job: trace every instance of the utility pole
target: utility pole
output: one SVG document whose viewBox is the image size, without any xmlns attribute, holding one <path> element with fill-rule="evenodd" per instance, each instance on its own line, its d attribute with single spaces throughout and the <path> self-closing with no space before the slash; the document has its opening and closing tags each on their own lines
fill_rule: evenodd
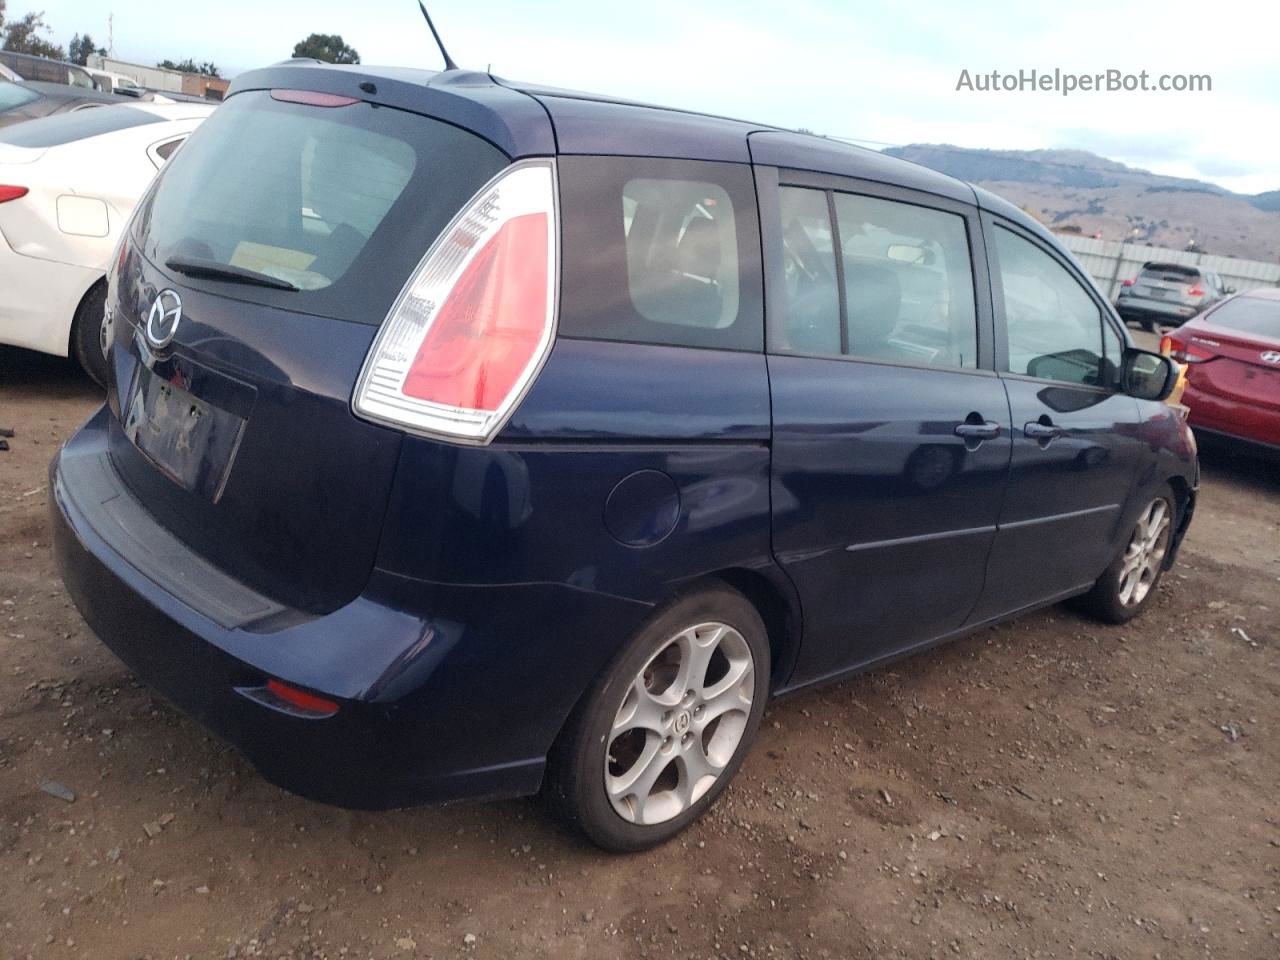
<svg viewBox="0 0 1280 960">
<path fill-rule="evenodd" d="M 113 12 L 109 12 L 108 17 L 108 50 L 110 57 L 114 59 L 115 55 L 114 46 L 114 33 L 113 24 L 114 16 Z"/>
</svg>

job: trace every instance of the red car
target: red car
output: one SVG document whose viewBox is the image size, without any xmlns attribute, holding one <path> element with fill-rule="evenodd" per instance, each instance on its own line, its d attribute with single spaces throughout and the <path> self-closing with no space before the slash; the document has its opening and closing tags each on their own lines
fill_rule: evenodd
<svg viewBox="0 0 1280 960">
<path fill-rule="evenodd" d="M 1280 455 L 1280 288 L 1258 289 L 1230 297 L 1165 337 L 1160 346 L 1175 359 L 1187 364 L 1187 385 L 1182 400 L 1190 409 L 1189 421 L 1199 434 L 1218 435 L 1244 441 Z"/>
</svg>

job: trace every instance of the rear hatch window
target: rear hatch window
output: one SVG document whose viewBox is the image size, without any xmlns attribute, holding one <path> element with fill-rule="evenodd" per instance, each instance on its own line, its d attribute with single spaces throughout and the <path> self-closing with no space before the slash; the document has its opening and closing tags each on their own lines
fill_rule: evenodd
<svg viewBox="0 0 1280 960">
<path fill-rule="evenodd" d="M 380 324 L 404 281 L 443 227 L 471 195 L 507 163 L 506 157 L 482 139 L 446 123 L 367 103 L 319 98 L 333 106 L 289 102 L 295 93 L 255 91 L 234 96 L 208 119 L 167 167 L 140 218 L 137 239 L 144 255 L 159 268 L 186 274 L 182 282 L 227 296 L 339 319 Z M 194 263 L 275 280 L 272 285 L 225 281 L 180 268 Z"/>
</svg>

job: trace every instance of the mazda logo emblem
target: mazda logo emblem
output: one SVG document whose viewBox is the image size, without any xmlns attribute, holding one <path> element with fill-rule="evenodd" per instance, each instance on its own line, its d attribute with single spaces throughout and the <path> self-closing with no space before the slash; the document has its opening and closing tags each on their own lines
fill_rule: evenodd
<svg viewBox="0 0 1280 960">
<path fill-rule="evenodd" d="M 147 342 L 153 349 L 163 349 L 173 340 L 182 316 L 182 306 L 180 296 L 171 289 L 165 289 L 158 293 L 151 307 L 145 323 L 144 331 Z"/>
<path fill-rule="evenodd" d="M 1260 358 L 1265 362 L 1275 364 L 1280 364 L 1280 351 L 1265 351 L 1260 354 Z"/>
</svg>

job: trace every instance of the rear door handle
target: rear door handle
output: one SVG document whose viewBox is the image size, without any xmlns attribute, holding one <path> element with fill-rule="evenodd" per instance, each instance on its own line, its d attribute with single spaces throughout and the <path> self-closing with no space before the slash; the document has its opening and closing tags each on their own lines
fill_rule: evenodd
<svg viewBox="0 0 1280 960">
<path fill-rule="evenodd" d="M 1024 424 L 1024 435 L 1028 438 L 1047 443 L 1047 442 L 1062 436 L 1063 432 L 1062 428 L 1049 422 L 1033 421 Z"/>
</svg>

